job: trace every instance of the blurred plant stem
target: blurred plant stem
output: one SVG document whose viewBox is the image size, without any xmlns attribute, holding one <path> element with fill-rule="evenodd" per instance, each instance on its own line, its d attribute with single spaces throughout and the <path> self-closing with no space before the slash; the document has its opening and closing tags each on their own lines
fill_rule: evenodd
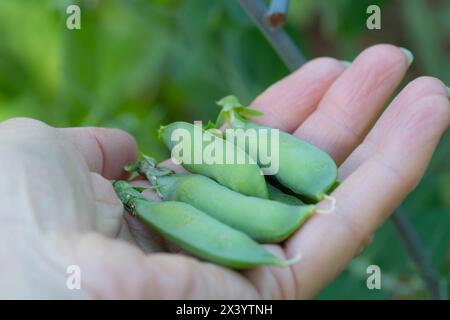
<svg viewBox="0 0 450 320">
<path fill-rule="evenodd" d="M 402 242 L 408 255 L 415 264 L 431 298 L 434 299 L 446 299 L 447 296 L 443 285 L 439 278 L 439 274 L 434 267 L 430 257 L 423 244 L 411 223 L 404 208 L 400 207 L 392 214 L 391 221 L 398 237 Z M 239 0 L 241 5 L 270 43 L 289 69 L 290 71 L 294 71 L 306 62 L 305 58 L 289 36 L 282 28 L 271 28 L 265 18 L 267 10 L 262 0 Z"/>
<path fill-rule="evenodd" d="M 268 23 L 273 27 L 277 28 L 283 26 L 286 21 L 288 12 L 289 4 L 289 0 L 271 0 L 270 3 L 269 10 L 268 10 L 266 15 Z"/>
<path fill-rule="evenodd" d="M 277 53 L 286 65 L 291 71 L 296 69 L 306 62 L 306 59 L 286 32 L 280 28 L 273 28 L 267 24 L 266 15 L 266 9 L 262 1 L 248 0 L 239 0 L 241 5 L 252 19 Z"/>
<path fill-rule="evenodd" d="M 434 267 L 430 257 L 409 219 L 406 210 L 400 206 L 393 214 L 390 221 L 395 229 L 398 236 L 402 242 L 408 254 L 414 262 L 425 284 L 432 299 L 439 300 L 447 300 L 447 294 L 443 282 L 441 281 L 438 273 Z"/>
</svg>

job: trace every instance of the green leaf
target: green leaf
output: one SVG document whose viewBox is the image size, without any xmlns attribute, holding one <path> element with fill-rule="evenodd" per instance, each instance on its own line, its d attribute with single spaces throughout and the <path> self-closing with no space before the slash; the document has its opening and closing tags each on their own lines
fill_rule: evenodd
<svg viewBox="0 0 450 320">
<path fill-rule="evenodd" d="M 128 164 L 124 166 L 124 170 L 127 172 L 133 172 L 137 170 L 139 166 L 139 161 L 136 161 L 138 162 L 132 164 Z"/>
<path fill-rule="evenodd" d="M 230 96 L 227 96 L 218 101 L 217 104 L 223 108 L 225 110 L 232 110 L 236 108 L 237 107 L 241 107 L 242 105 L 239 101 L 237 97 L 233 95 L 228 95 Z"/>
<path fill-rule="evenodd" d="M 238 114 L 242 116 L 255 117 L 262 116 L 264 113 L 256 109 L 249 107 L 242 107 L 244 108 L 239 108 L 238 113 Z"/>
<path fill-rule="evenodd" d="M 144 187 L 133 186 L 132 188 L 137 191 L 141 193 L 146 190 L 148 189 Z"/>
<path fill-rule="evenodd" d="M 132 181 L 133 180 L 139 176 L 141 175 L 136 171 L 132 171 L 129 176 L 128 179 L 128 181 Z"/>
<path fill-rule="evenodd" d="M 222 138 L 223 138 L 223 134 L 219 129 L 215 128 L 210 128 L 212 129 L 205 130 L 209 133 L 217 137 Z"/>
<path fill-rule="evenodd" d="M 210 120 L 209 120 L 207 124 L 202 128 L 206 131 L 210 129 L 215 129 L 217 128 L 215 123 Z"/>
<path fill-rule="evenodd" d="M 216 122 L 216 127 L 220 128 L 226 124 L 229 124 L 229 116 L 227 115 L 228 113 L 224 110 L 222 110 L 219 114 L 217 119 Z"/>
<path fill-rule="evenodd" d="M 156 167 L 157 165 L 157 161 L 153 158 L 146 155 L 142 153 L 141 155 L 142 157 L 145 161 L 150 167 Z"/>
<path fill-rule="evenodd" d="M 239 101 L 237 97 L 233 95 L 230 95 L 223 98 L 216 103 L 220 106 L 222 106 L 222 110 L 220 113 L 216 122 L 216 126 L 219 127 L 223 126 L 224 123 L 230 125 L 231 112 L 233 112 L 238 115 L 245 117 L 257 117 L 263 115 L 263 112 L 250 107 L 242 105 Z"/>
</svg>

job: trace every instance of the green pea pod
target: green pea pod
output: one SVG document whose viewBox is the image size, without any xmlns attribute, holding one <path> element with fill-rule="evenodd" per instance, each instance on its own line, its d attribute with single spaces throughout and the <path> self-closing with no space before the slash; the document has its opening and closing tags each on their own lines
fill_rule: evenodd
<svg viewBox="0 0 450 320">
<path fill-rule="evenodd" d="M 311 205 L 292 205 L 277 201 L 247 196 L 229 189 L 209 178 L 201 175 L 193 174 L 179 175 L 175 174 L 161 175 L 155 175 L 155 165 L 141 160 L 138 165 L 138 172 L 146 177 L 164 200 L 181 201 L 189 204 L 228 225 L 245 233 L 257 241 L 268 243 L 275 243 L 283 241 L 301 226 L 305 220 L 313 214 L 315 207 Z"/>
<path fill-rule="evenodd" d="M 207 176 L 217 181 L 221 184 L 243 194 L 263 198 L 268 198 L 268 192 L 266 183 L 259 167 L 253 159 L 243 150 L 229 142 L 200 128 L 189 123 L 183 122 L 176 122 L 166 126 L 162 126 L 159 131 L 159 134 L 165 144 L 172 152 L 182 145 L 184 151 L 190 152 L 188 157 L 190 161 L 185 161 L 181 164 L 189 171 Z M 222 150 L 223 156 L 218 158 L 223 162 L 215 163 L 207 163 L 203 156 L 213 145 L 218 149 Z M 182 137 L 180 135 L 178 141 L 174 141 L 174 134 L 177 129 L 181 129 L 187 134 Z M 203 136 L 209 140 L 196 144 L 196 137 Z M 200 162 L 195 162 L 194 152 L 200 155 Z M 230 163 L 226 161 L 229 154 L 231 160 L 235 159 Z M 180 152 L 181 157 L 187 155 Z"/>
<path fill-rule="evenodd" d="M 281 202 L 286 204 L 293 205 L 304 205 L 304 202 L 292 195 L 284 193 L 280 190 L 271 184 L 267 183 L 269 194 L 269 199 Z"/>
<path fill-rule="evenodd" d="M 322 200 L 326 195 L 335 185 L 337 177 L 337 167 L 334 161 L 328 154 L 304 140 L 279 130 L 279 171 L 274 175 L 281 184 L 309 200 L 316 201 Z M 247 109 L 240 104 L 236 97 L 232 96 L 228 96 L 217 102 L 222 108 L 218 121 L 217 126 L 221 126 L 226 123 L 232 128 L 273 130 L 273 129 L 256 124 L 243 117 L 250 113 L 243 111 Z M 251 154 L 261 166 L 260 160 L 258 157 L 258 147 L 262 145 L 267 145 L 270 149 L 271 142 L 268 135 L 261 135 L 256 146 L 249 147 L 249 139 L 236 139 L 239 141 L 233 141 L 240 147 L 248 152 L 252 150 L 256 150 L 257 154 Z"/>
<path fill-rule="evenodd" d="M 143 198 L 140 192 L 124 181 L 116 181 L 113 185 L 118 196 L 123 203 L 127 211 L 138 216 L 142 221 L 162 234 L 166 238 L 187 251 L 201 258 L 227 267 L 239 269 L 256 267 L 262 265 L 284 266 L 299 260 L 284 261 L 274 256 L 253 240 L 246 235 L 220 222 L 188 204 L 174 201 L 160 202 L 154 202 Z"/>
</svg>

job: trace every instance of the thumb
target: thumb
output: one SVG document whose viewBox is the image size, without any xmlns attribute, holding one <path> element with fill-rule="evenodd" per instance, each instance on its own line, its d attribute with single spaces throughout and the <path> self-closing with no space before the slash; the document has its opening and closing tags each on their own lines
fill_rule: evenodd
<svg viewBox="0 0 450 320">
<path fill-rule="evenodd" d="M 91 173 L 91 179 L 94 193 L 95 207 L 95 230 L 104 235 L 110 237 L 116 237 L 119 233 L 122 221 L 123 211 L 123 207 L 114 190 L 110 181 L 106 179 L 97 173 Z"/>
</svg>

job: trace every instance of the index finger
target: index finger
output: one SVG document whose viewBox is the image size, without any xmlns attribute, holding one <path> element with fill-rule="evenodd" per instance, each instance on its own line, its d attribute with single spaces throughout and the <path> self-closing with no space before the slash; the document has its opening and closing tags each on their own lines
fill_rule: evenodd
<svg viewBox="0 0 450 320">
<path fill-rule="evenodd" d="M 252 102 L 252 106 L 264 113 L 261 117 L 254 118 L 253 120 L 258 123 L 288 132 L 294 131 L 316 108 L 325 93 L 334 82 L 345 70 L 345 66 L 336 59 L 325 57 L 311 60 L 300 68 L 288 76 L 272 85 L 262 93 Z"/>
</svg>

